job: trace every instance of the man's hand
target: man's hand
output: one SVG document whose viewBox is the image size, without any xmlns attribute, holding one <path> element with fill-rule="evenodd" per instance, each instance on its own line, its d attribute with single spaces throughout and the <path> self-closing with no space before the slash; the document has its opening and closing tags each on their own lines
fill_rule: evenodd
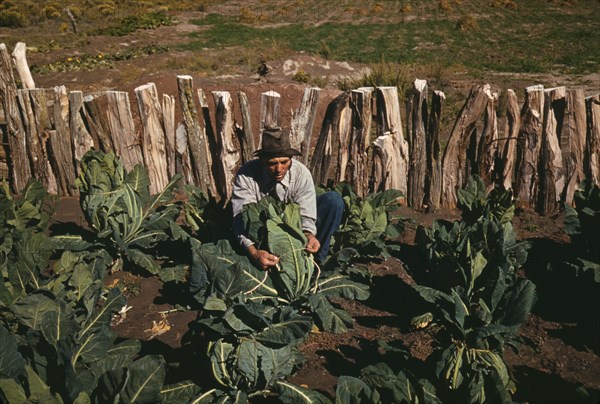
<svg viewBox="0 0 600 404">
<path fill-rule="evenodd" d="M 317 253 L 320 248 L 320 243 L 316 236 L 309 232 L 305 232 L 305 234 L 307 238 L 307 243 L 305 249 L 307 252 L 312 253 Z"/>
<path fill-rule="evenodd" d="M 267 270 L 269 267 L 274 266 L 279 262 L 279 257 L 265 250 L 259 250 L 252 244 L 248 249 L 248 253 L 251 258 L 257 265 L 264 270 Z"/>
</svg>

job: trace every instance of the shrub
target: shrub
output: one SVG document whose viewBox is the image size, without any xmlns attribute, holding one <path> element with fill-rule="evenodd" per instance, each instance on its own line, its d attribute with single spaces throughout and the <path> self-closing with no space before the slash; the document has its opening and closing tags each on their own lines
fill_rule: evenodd
<svg viewBox="0 0 600 404">
<path fill-rule="evenodd" d="M 11 28 L 22 27 L 26 24 L 26 19 L 20 12 L 13 10 L 8 10 L 0 13 L 0 27 L 7 27 Z"/>
</svg>

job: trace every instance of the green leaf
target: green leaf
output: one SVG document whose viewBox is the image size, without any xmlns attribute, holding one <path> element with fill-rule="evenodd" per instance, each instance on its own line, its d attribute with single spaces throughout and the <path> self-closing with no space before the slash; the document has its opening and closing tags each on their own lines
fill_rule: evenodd
<svg viewBox="0 0 600 404">
<path fill-rule="evenodd" d="M 134 248 L 132 248 L 127 250 L 126 256 L 129 261 L 138 266 L 146 270 L 152 274 L 157 274 L 160 270 L 160 266 L 155 260 L 152 256 Z"/>
<path fill-rule="evenodd" d="M 340 376 L 337 381 L 335 399 L 335 404 L 352 404 L 371 403 L 372 399 L 371 397 L 372 393 L 371 388 L 361 380 L 357 378 L 348 376 Z"/>
<path fill-rule="evenodd" d="M 180 265 L 165 267 L 160 268 L 158 273 L 161 281 L 165 283 L 170 282 L 176 282 L 183 283 L 187 281 L 188 268 L 188 264 L 180 264 Z"/>
<path fill-rule="evenodd" d="M 256 340 L 266 345 L 273 346 L 283 346 L 291 344 L 295 344 L 307 337 L 312 327 L 312 321 L 310 317 L 294 314 L 292 315 L 272 324 L 255 335 Z"/>
<path fill-rule="evenodd" d="M 126 403 L 144 403 L 158 401 L 161 395 L 161 390 L 166 374 L 165 361 L 161 356 L 151 355 L 147 355 L 132 363 L 128 368 L 128 376 L 121 395 L 121 400 Z"/>
<path fill-rule="evenodd" d="M 24 390 L 15 380 L 11 379 L 6 379 L 0 378 L 0 390 L 7 401 L 7 403 L 27 403 L 27 398 L 26 394 Z"/>
<path fill-rule="evenodd" d="M 22 324 L 34 330 L 40 330 L 42 326 L 42 322 L 44 315 L 50 312 L 59 310 L 59 306 L 54 297 L 49 292 L 39 292 L 37 293 L 31 294 L 21 299 L 11 306 L 11 308 L 17 320 Z"/>
<path fill-rule="evenodd" d="M 331 402 L 328 398 L 314 390 L 295 385 L 286 381 L 276 381 L 275 387 L 279 395 L 279 399 L 283 404 L 330 404 Z"/>
<path fill-rule="evenodd" d="M 165 404 L 175 403 L 186 403 L 191 402 L 191 399 L 199 394 L 201 390 L 199 386 L 190 380 L 186 380 L 178 383 L 169 385 L 163 386 L 160 392 L 161 402 Z"/>
<path fill-rule="evenodd" d="M 355 300 L 364 300 L 368 299 L 370 295 L 370 291 L 368 286 L 364 284 L 352 281 L 345 275 L 336 274 L 319 282 L 318 291 L 324 295 L 331 297 L 340 297 Z"/>
<path fill-rule="evenodd" d="M 3 349 L 0 349 L 0 379 L 7 378 L 11 379 L 16 377 L 24 372 L 25 361 L 21 354 L 19 353 L 17 343 L 14 336 L 10 334 L 8 330 L 2 325 L 0 325 L 0 345 Z"/>
<path fill-rule="evenodd" d="M 344 310 L 333 307 L 329 301 L 323 296 L 319 294 L 309 296 L 308 302 L 316 316 L 321 327 L 325 331 L 336 333 L 342 333 L 348 331 L 348 328 L 353 326 L 353 318 L 346 312 Z"/>
</svg>

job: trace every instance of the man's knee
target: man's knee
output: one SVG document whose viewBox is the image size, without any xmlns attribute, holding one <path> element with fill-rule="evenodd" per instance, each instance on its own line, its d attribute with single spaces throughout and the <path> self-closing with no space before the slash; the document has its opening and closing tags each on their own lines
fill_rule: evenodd
<svg viewBox="0 0 600 404">
<path fill-rule="evenodd" d="M 317 201 L 318 205 L 322 206 L 327 209 L 333 211 L 339 212 L 343 212 L 345 206 L 344 201 L 341 195 L 334 191 L 329 191 L 319 196 Z"/>
</svg>

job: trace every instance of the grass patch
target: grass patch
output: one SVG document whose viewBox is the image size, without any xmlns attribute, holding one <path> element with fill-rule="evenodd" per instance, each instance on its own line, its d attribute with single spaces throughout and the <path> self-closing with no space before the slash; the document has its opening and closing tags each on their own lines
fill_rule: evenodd
<svg viewBox="0 0 600 404">
<path fill-rule="evenodd" d="M 176 21 L 169 15 L 162 12 L 154 12 L 138 15 L 130 15 L 121 20 L 119 25 L 99 29 L 91 31 L 88 35 L 99 35 L 122 36 L 126 35 L 141 29 L 154 29 L 163 26 L 169 26 L 175 24 Z"/>
</svg>

